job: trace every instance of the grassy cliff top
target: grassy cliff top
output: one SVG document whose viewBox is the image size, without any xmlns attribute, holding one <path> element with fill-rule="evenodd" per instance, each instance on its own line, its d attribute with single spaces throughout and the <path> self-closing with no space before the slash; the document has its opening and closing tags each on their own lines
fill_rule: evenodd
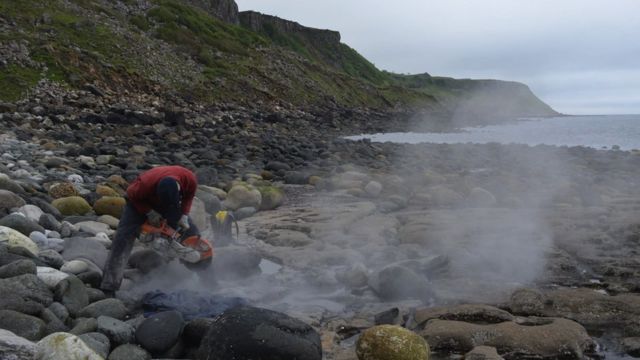
<svg viewBox="0 0 640 360">
<path fill-rule="evenodd" d="M 340 42 L 338 33 L 291 26 L 287 21 L 254 13 L 251 24 L 247 24 L 241 12 L 241 25 L 229 24 L 211 16 L 205 11 L 178 0 L 152 0 L 148 2 L 133 0 L 52 0 L 44 2 L 33 0 L 0 0 L 0 45 L 4 50 L 0 56 L 0 101 L 14 101 L 23 97 L 43 77 L 73 88 L 91 83 L 112 92 L 125 91 L 171 95 L 202 103 L 230 102 L 244 104 L 287 103 L 295 106 L 330 105 L 386 109 L 395 107 L 448 108 L 455 107 L 459 99 L 472 97 L 485 83 L 432 77 L 428 75 L 402 76 L 381 71 L 350 47 Z M 550 111 L 533 94 L 523 91 L 516 103 L 533 111 Z M 497 89 L 511 84 L 496 82 L 492 86 Z"/>
</svg>

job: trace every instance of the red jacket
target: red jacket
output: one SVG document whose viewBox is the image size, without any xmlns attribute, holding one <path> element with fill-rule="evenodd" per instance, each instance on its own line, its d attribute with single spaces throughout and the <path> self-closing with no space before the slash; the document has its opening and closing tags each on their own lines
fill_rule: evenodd
<svg viewBox="0 0 640 360">
<path fill-rule="evenodd" d="M 167 176 L 175 179 L 179 182 L 182 198 L 182 213 L 186 215 L 190 212 L 191 205 L 197 189 L 197 180 L 194 174 L 189 170 L 180 166 L 161 166 L 149 170 L 141 174 L 127 189 L 128 199 L 140 213 L 145 214 L 151 210 L 159 208 L 159 200 L 156 194 L 156 188 L 159 181 Z"/>
</svg>

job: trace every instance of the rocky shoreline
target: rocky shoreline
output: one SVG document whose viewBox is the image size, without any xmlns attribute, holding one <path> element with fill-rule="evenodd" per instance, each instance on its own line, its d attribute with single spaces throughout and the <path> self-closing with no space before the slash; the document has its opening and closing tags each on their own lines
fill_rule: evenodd
<svg viewBox="0 0 640 360">
<path fill-rule="evenodd" d="M 633 152 L 513 145 L 401 145 L 342 140 L 339 135 L 406 128 L 410 116 L 368 110 L 271 108 L 224 106 L 208 109 L 176 100 L 169 105 L 151 97 L 117 97 L 92 86 L 75 92 L 42 82 L 27 101 L 1 105 L 0 169 L 0 329 L 0 347 L 0 355 L 60 359 L 81 354 L 92 359 L 250 357 L 268 350 L 274 358 L 377 359 L 388 350 L 398 359 L 441 358 L 496 359 L 614 358 L 620 354 L 639 356 L 640 342 L 638 260 L 640 229 L 640 156 Z M 136 174 L 155 165 L 176 163 L 195 169 L 201 184 L 192 217 L 209 236 L 211 215 L 223 207 L 234 210 L 240 221 L 241 234 L 235 245 L 218 247 L 213 267 L 203 277 L 176 263 L 162 264 L 152 252 L 139 248 L 131 259 L 122 291 L 112 300 L 98 290 L 102 268 L 124 199 L 123 191 Z M 218 317 L 187 316 L 187 310 L 150 311 L 144 297 L 155 290 L 217 306 L 238 298 L 245 304 Z M 269 324 L 263 335 L 243 335 L 238 329 L 253 329 L 259 324 Z M 394 347 L 393 337 L 411 344 L 409 353 Z M 213 300 L 202 293 L 225 296 Z"/>
</svg>

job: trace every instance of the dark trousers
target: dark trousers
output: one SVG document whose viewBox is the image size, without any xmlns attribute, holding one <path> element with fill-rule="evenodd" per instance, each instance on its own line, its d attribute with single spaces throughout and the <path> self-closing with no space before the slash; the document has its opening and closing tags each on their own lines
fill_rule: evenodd
<svg viewBox="0 0 640 360">
<path fill-rule="evenodd" d="M 101 289 L 109 291 L 114 291 L 118 290 L 122 281 L 125 267 L 131 253 L 136 238 L 139 236 L 141 227 L 146 220 L 146 215 L 138 212 L 133 205 L 127 202 L 119 222 L 118 226 L 112 246 L 104 268 Z M 183 233 L 183 238 L 199 235 L 199 231 L 190 218 L 189 219 L 190 229 Z M 177 220 L 172 218 L 176 215 L 170 213 L 166 213 L 163 211 L 158 211 L 170 223 L 177 223 Z"/>
</svg>

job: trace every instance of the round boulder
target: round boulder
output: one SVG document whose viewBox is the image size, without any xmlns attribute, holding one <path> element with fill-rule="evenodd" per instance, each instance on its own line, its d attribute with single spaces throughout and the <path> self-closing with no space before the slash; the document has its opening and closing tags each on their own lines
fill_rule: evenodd
<svg viewBox="0 0 640 360">
<path fill-rule="evenodd" d="M 77 360 L 81 359 L 86 360 L 105 360 L 87 345 L 78 337 L 69 333 L 58 332 L 48 336 L 39 341 L 36 346 L 36 359 L 43 360 Z"/>
<path fill-rule="evenodd" d="M 81 317 L 88 317 L 97 318 L 101 316 L 108 316 L 117 319 L 124 319 L 127 313 L 127 310 L 121 300 L 110 298 L 95 302 L 91 304 L 80 310 L 78 315 Z"/>
<path fill-rule="evenodd" d="M 8 330 L 16 334 L 17 335 L 32 341 L 36 341 L 42 338 L 45 334 L 46 323 L 37 317 L 24 314 L 11 310 L 0 310 L 0 328 Z"/>
<path fill-rule="evenodd" d="M 21 186 L 6 175 L 4 174 L 0 174 L 0 190 L 6 190 L 15 193 L 23 193 L 24 191 L 22 187 Z"/>
<path fill-rule="evenodd" d="M 75 276 L 71 275 L 59 282 L 57 284 L 54 290 L 55 299 L 66 307 L 71 315 L 75 316 L 83 309 L 89 305 L 89 298 L 87 288 L 82 281 Z"/>
<path fill-rule="evenodd" d="M 120 195 L 117 191 L 106 185 L 100 185 L 100 184 L 96 186 L 96 193 L 101 196 L 115 197 L 119 197 Z"/>
<path fill-rule="evenodd" d="M 27 274 L 36 274 L 36 264 L 32 260 L 28 259 L 20 259 L 12 262 L 6 265 L 0 267 L 0 278 L 10 278 L 16 276 Z"/>
<path fill-rule="evenodd" d="M 58 283 L 67 278 L 69 274 L 60 271 L 53 268 L 47 267 L 41 267 L 37 266 L 37 277 L 51 289 L 54 289 Z"/>
<path fill-rule="evenodd" d="M 225 206 L 232 210 L 236 210 L 240 208 L 247 207 L 260 208 L 262 200 L 262 196 L 260 191 L 248 185 L 239 184 L 234 186 L 229 192 L 225 201 Z"/>
<path fill-rule="evenodd" d="M 283 204 L 284 200 L 284 193 L 282 189 L 272 186 L 264 186 L 259 188 L 262 198 L 260 210 L 271 210 L 276 208 Z"/>
<path fill-rule="evenodd" d="M 86 333 L 79 336 L 88 346 L 101 356 L 106 359 L 109 354 L 110 346 L 110 342 L 107 336 L 101 333 L 95 332 L 89 332 L 91 333 Z"/>
<path fill-rule="evenodd" d="M 196 358 L 200 360 L 213 359 L 242 359 L 265 360 L 295 359 L 302 360 L 322 360 L 322 348 L 319 334 L 308 325 L 285 314 L 269 310 L 245 306 L 241 306 L 227 311 L 214 320 L 202 341 Z"/>
<path fill-rule="evenodd" d="M 533 289 L 518 289 L 511 296 L 510 303 L 510 307 L 513 314 L 527 316 L 537 316 L 544 315 L 545 302 L 546 300 L 543 294 Z"/>
<path fill-rule="evenodd" d="M 122 214 L 126 201 L 124 198 L 115 196 L 104 196 L 96 201 L 93 208 L 97 215 L 110 215 L 116 218 L 120 218 Z"/>
<path fill-rule="evenodd" d="M 222 209 L 222 204 L 218 197 L 212 193 L 204 190 L 200 186 L 196 193 L 196 197 L 204 203 L 206 212 L 210 214 L 215 214 Z"/>
<path fill-rule="evenodd" d="M 46 230 L 36 222 L 19 213 L 14 213 L 3 217 L 0 221 L 0 226 L 8 227 L 18 231 L 23 234 L 27 236 L 34 231 L 44 232 Z"/>
<path fill-rule="evenodd" d="M 375 198 L 379 197 L 383 189 L 383 185 L 378 182 L 374 181 L 371 181 L 365 186 L 364 190 L 367 195 L 371 197 Z"/>
<path fill-rule="evenodd" d="M 363 332 L 358 341 L 356 347 L 356 353 L 359 360 L 428 360 L 430 356 L 430 348 L 426 341 L 420 336 L 402 327 L 391 325 L 381 325 L 368 329 Z"/>
<path fill-rule="evenodd" d="M 368 284 L 372 287 L 379 297 L 385 300 L 400 300 L 411 299 L 428 300 L 433 294 L 426 278 L 406 267 L 398 265 L 390 265 L 371 275 Z"/>
<path fill-rule="evenodd" d="M 0 209 L 8 209 L 21 207 L 26 204 L 22 198 L 11 191 L 5 190 L 0 189 Z"/>
<path fill-rule="evenodd" d="M 134 338 L 134 333 L 135 331 L 133 327 L 127 323 L 107 316 L 101 316 L 97 318 L 97 331 L 106 335 L 109 339 L 111 343 L 116 344 L 123 344 L 132 343 Z"/>
<path fill-rule="evenodd" d="M 21 247 L 28 250 L 30 252 L 35 255 L 37 255 L 39 251 L 38 246 L 30 238 L 15 230 L 11 228 L 3 226 L 0 226 L 0 243 L 5 243 L 12 247 Z"/>
<path fill-rule="evenodd" d="M 56 199 L 68 197 L 77 196 L 78 192 L 74 185 L 69 182 L 65 182 L 61 183 L 57 183 L 52 185 L 49 189 L 49 194 L 52 198 Z"/>
<path fill-rule="evenodd" d="M 90 212 L 92 209 L 86 200 L 81 197 L 77 196 L 72 196 L 70 197 L 65 197 L 54 200 L 52 204 L 60 213 L 66 216 L 75 215 L 84 215 Z"/>
<path fill-rule="evenodd" d="M 142 322 L 138 327 L 135 334 L 136 339 L 139 344 L 147 350 L 155 354 L 159 354 L 164 352 L 171 348 L 178 340 L 182 332 L 184 325 L 184 320 L 180 312 L 174 311 L 167 311 L 153 315 Z"/>
<path fill-rule="evenodd" d="M 32 221 L 37 222 L 39 222 L 40 217 L 45 213 L 38 206 L 29 204 L 23 206 L 18 209 L 18 212 L 22 214 L 26 217 Z"/>
<path fill-rule="evenodd" d="M 78 275 L 76 274 L 78 274 L 89 270 L 89 266 L 85 261 L 79 260 L 71 260 L 73 261 L 66 262 L 60 269 L 60 271 L 70 274 Z"/>
<path fill-rule="evenodd" d="M 153 357 L 144 349 L 132 344 L 125 344 L 118 347 L 111 352 L 107 359 L 110 360 L 149 360 Z"/>
</svg>

